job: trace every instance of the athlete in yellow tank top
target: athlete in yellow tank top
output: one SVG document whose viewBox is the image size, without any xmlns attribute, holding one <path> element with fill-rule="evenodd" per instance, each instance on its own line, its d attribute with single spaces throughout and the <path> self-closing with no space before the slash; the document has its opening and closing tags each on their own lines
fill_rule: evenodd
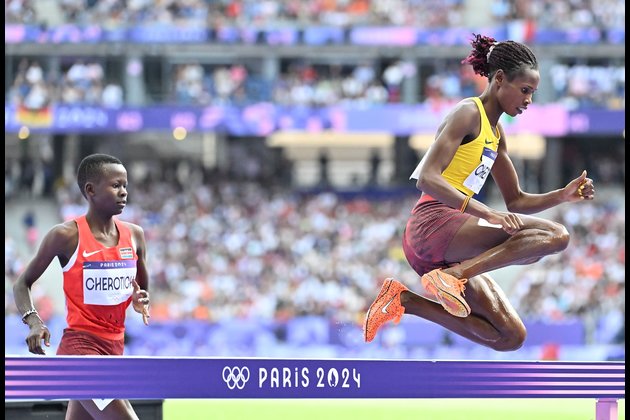
<svg viewBox="0 0 630 420">
<path fill-rule="evenodd" d="M 390 278 L 385 280 L 379 293 L 366 314 L 364 325 L 364 338 L 368 343 L 374 339 L 380 326 L 390 321 L 398 322 L 404 314 L 410 314 L 430 320 L 474 342 L 499 351 L 512 351 L 521 347 L 526 337 L 525 326 L 503 292 L 487 273 L 501 267 L 534 263 L 544 256 L 560 252 L 569 245 L 569 234 L 563 225 L 529 215 L 562 204 L 594 199 L 595 190 L 585 171 L 563 187 L 544 193 L 536 194 L 522 191 L 516 170 L 508 154 L 507 140 L 498 119 L 505 113 L 513 118 L 525 112 L 531 104 L 540 79 L 536 57 L 526 45 L 512 41 L 497 42 L 492 38 L 476 34 L 471 44 L 473 49 L 464 62 L 471 65 L 476 73 L 488 78 L 487 89 L 477 98 L 468 98 L 459 102 L 438 127 L 435 140 L 412 175 L 423 194 L 411 213 L 404 233 L 403 248 L 409 263 L 420 276 L 428 297 L 414 293 L 397 280 Z M 497 210 L 471 197 L 480 190 L 491 174 L 504 200 L 507 211 Z M 428 272 L 423 269 L 429 266 L 438 266 Z"/>
<path fill-rule="evenodd" d="M 497 156 L 497 151 L 500 139 L 500 134 L 491 126 L 479 97 L 473 97 L 465 100 L 474 102 L 479 110 L 481 128 L 477 137 L 472 140 L 462 144 L 458 147 L 450 163 L 442 173 L 442 175 L 451 186 L 469 196 L 479 193 L 490 173 Z"/>
</svg>

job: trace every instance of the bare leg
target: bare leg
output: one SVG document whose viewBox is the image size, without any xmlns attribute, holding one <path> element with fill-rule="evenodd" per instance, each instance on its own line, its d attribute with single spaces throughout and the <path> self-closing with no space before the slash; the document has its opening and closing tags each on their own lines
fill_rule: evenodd
<svg viewBox="0 0 630 420">
<path fill-rule="evenodd" d="M 462 226 L 451 242 L 445 256 L 446 261 L 455 263 L 442 271 L 457 278 L 467 278 L 465 298 L 471 309 L 471 314 L 464 318 L 452 316 L 439 304 L 424 298 L 412 292 L 402 292 L 400 301 L 405 308 L 405 313 L 416 315 L 436 323 L 472 341 L 492 348 L 498 351 L 512 351 L 521 347 L 526 337 L 526 330 L 520 318 L 501 289 L 491 277 L 485 273 L 505 266 L 532 263 L 547 255 L 559 252 L 565 249 L 569 241 L 569 235 L 563 225 L 531 216 L 520 215 L 525 225 L 522 230 L 511 236 L 501 229 L 478 226 L 478 218 L 472 217 Z"/>
<path fill-rule="evenodd" d="M 68 404 L 65 417 L 66 420 L 93 420 L 93 417 L 89 413 L 82 405 L 79 401 L 71 400 Z"/>
<path fill-rule="evenodd" d="M 92 400 L 82 400 L 80 401 L 70 401 L 68 407 L 66 414 L 66 420 L 87 420 L 91 419 L 106 420 L 114 420 L 121 419 L 138 420 L 138 417 L 133 409 L 133 408 L 128 400 L 115 400 L 111 402 L 101 411 Z"/>
<path fill-rule="evenodd" d="M 468 317 L 462 318 L 453 316 L 444 310 L 442 306 L 410 291 L 401 292 L 401 302 L 405 309 L 405 313 L 415 315 L 436 323 L 459 335 L 479 344 L 492 348 L 498 351 L 512 351 L 521 347 L 526 337 L 526 329 L 517 313 L 507 299 L 503 291 L 489 275 L 483 274 L 468 280 L 471 286 L 466 289 L 466 298 L 472 311 Z"/>
<path fill-rule="evenodd" d="M 520 215 L 525 225 L 522 230 L 511 236 L 506 233 L 501 229 L 477 226 L 478 218 L 472 217 L 462 226 L 451 242 L 445 256 L 446 261 L 455 262 L 460 262 L 442 271 L 459 278 L 471 278 L 477 275 L 510 265 L 530 264 L 547 255 L 557 253 L 565 249 L 569 242 L 569 234 L 563 225 L 550 221 L 530 216 Z"/>
</svg>

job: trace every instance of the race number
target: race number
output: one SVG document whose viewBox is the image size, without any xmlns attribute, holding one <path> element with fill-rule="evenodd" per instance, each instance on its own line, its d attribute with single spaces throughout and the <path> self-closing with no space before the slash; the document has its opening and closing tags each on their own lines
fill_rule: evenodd
<svg viewBox="0 0 630 420">
<path fill-rule="evenodd" d="M 485 147 L 481 157 L 481 162 L 469 175 L 464 182 L 463 185 L 471 190 L 476 194 L 479 193 L 490 173 L 497 156 L 497 152 Z"/>
</svg>

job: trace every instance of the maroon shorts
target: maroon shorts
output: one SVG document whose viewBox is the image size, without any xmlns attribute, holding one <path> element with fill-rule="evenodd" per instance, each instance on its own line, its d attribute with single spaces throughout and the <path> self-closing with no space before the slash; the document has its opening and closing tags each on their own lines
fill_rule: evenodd
<svg viewBox="0 0 630 420">
<path fill-rule="evenodd" d="M 402 242 L 404 253 L 410 265 L 420 276 L 434 269 L 447 267 L 454 262 L 445 262 L 445 254 L 452 240 L 460 228 L 471 216 L 443 204 L 429 196 L 424 194 L 417 202 L 407 223 Z"/>
<path fill-rule="evenodd" d="M 108 340 L 87 332 L 69 329 L 65 329 L 59 346 L 56 355 L 107 355 L 118 356 L 123 355 L 124 347 L 124 339 L 116 340 Z"/>
</svg>

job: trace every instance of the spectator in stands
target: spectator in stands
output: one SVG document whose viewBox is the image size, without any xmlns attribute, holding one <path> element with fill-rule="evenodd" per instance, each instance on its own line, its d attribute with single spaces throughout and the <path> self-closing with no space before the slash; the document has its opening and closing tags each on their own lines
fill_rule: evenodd
<svg viewBox="0 0 630 420">
<path fill-rule="evenodd" d="M 32 252 L 35 248 L 39 239 L 39 232 L 36 219 L 35 213 L 31 207 L 24 212 L 23 222 L 27 243 Z"/>
<path fill-rule="evenodd" d="M 5 23 L 15 23 L 32 24 L 37 23 L 37 13 L 30 0 L 5 0 Z"/>
</svg>

